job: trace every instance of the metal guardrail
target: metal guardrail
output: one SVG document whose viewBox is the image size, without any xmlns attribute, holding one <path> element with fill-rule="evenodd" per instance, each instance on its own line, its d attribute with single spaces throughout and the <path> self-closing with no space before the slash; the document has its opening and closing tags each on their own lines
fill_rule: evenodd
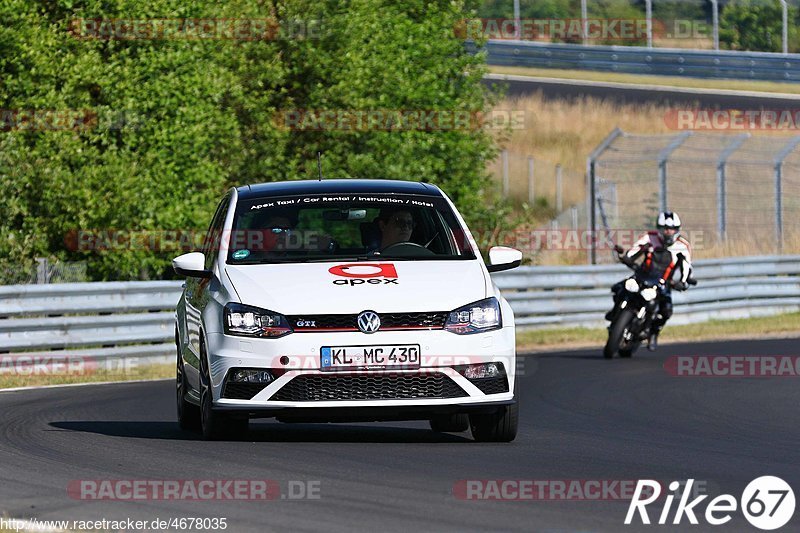
<svg viewBox="0 0 800 533">
<path fill-rule="evenodd" d="M 147 358 L 174 354 L 174 310 L 180 295 L 182 281 L 153 281 L 149 282 L 106 282 L 0 286 L 0 351 L 40 358 L 59 359 L 69 357 L 80 357 L 84 359 L 106 359 L 122 357 L 134 357 Z"/>
<path fill-rule="evenodd" d="M 709 78 L 725 78 L 800 82 L 800 54 L 732 51 L 714 51 L 626 46 L 588 46 L 573 44 L 520 41 L 490 40 L 485 45 L 488 55 L 488 63 L 494 65 L 546 68 L 577 69 L 639 74 L 647 74 Z"/>
<path fill-rule="evenodd" d="M 673 292 L 674 314 L 670 324 L 681 324 L 718 319 L 742 318 L 796 311 L 800 311 L 800 256 L 763 256 L 705 260 L 697 261 L 694 266 L 699 285 L 685 292 Z M 611 265 L 552 267 L 521 267 L 493 278 L 515 311 L 516 323 L 519 327 L 563 327 L 572 326 L 601 327 L 607 325 L 602 316 L 611 308 L 612 300 L 610 286 L 631 274 L 630 269 L 619 264 Z"/>
<path fill-rule="evenodd" d="M 172 356 L 175 350 L 173 342 L 174 310 L 181 291 L 181 281 L 157 281 L 153 282 L 112 282 L 0 286 L 0 352 L 56 359 L 78 356 L 84 359 L 106 359 L 132 357 Z M 800 310 L 800 256 L 769 256 L 697 261 L 695 274 L 700 284 L 686 293 L 674 293 L 675 313 L 672 323 L 772 314 Z M 620 265 L 523 267 L 492 276 L 515 311 L 517 324 L 522 327 L 604 326 L 603 313 L 611 306 L 610 285 L 629 275 L 630 270 Z"/>
</svg>

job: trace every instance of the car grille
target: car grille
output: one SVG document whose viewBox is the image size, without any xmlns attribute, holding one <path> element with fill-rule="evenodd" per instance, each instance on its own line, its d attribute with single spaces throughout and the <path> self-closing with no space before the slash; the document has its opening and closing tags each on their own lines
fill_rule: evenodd
<svg viewBox="0 0 800 533">
<path fill-rule="evenodd" d="M 504 375 L 494 378 L 470 379 L 468 380 L 485 394 L 491 394 L 504 393 L 509 391 L 508 382 L 506 376 Z"/>
<path fill-rule="evenodd" d="M 245 382 L 239 383 L 227 382 L 224 387 L 222 395 L 222 398 L 229 399 L 249 400 L 264 389 L 269 384 L 261 383 L 249 383 Z"/>
<path fill-rule="evenodd" d="M 358 331 L 356 314 L 322 314 L 320 315 L 296 315 L 287 317 L 290 324 L 295 332 L 342 331 Z M 418 313 L 379 313 L 381 324 L 380 330 L 442 329 L 448 316 L 448 312 L 420 312 Z"/>
<path fill-rule="evenodd" d="M 274 401 L 298 401 L 378 400 L 391 399 L 444 398 L 454 398 L 468 396 L 463 390 L 447 376 L 441 373 L 410 374 L 364 375 L 300 375 L 296 377 L 274 394 L 270 399 Z"/>
</svg>

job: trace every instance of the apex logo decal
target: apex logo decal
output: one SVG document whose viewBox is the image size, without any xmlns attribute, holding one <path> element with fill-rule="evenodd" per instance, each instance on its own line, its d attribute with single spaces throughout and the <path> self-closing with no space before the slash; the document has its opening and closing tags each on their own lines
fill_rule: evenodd
<svg viewBox="0 0 800 533">
<path fill-rule="evenodd" d="M 330 268 L 329 271 L 333 275 L 352 279 L 337 279 L 332 282 L 336 285 L 347 285 L 352 286 L 366 284 L 374 285 L 381 284 L 398 284 L 398 276 L 394 265 L 390 263 L 374 264 L 352 263 L 348 264 L 338 265 Z"/>
</svg>

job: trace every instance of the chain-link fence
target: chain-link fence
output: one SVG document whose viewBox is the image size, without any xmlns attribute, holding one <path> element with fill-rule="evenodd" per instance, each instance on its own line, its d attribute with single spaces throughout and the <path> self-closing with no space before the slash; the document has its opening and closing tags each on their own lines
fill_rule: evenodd
<svg viewBox="0 0 800 533">
<path fill-rule="evenodd" d="M 54 262 L 44 258 L 36 258 L 35 263 L 10 266 L 0 268 L 0 285 L 29 284 L 65 283 L 88 281 L 86 262 Z"/>
<path fill-rule="evenodd" d="M 586 181 L 584 175 L 548 161 L 537 159 L 532 156 L 503 151 L 498 158 L 489 163 L 489 170 L 495 180 L 498 192 L 505 198 L 517 204 L 523 203 L 544 208 L 550 208 L 557 216 L 569 210 L 571 206 L 584 205 L 586 196 Z"/>
<path fill-rule="evenodd" d="M 707 255 L 749 255 L 799 250 L 800 243 L 800 137 L 754 136 L 747 134 L 719 134 L 688 132 L 672 135 L 633 135 L 617 129 L 608 136 L 589 158 L 590 188 L 595 208 L 588 225 L 588 229 L 651 228 L 659 210 L 674 210 L 681 216 L 683 228 L 702 238 L 701 248 L 713 251 Z M 604 260 L 592 250 L 590 261 Z M 609 194 L 608 182 L 614 185 L 613 194 Z"/>
</svg>

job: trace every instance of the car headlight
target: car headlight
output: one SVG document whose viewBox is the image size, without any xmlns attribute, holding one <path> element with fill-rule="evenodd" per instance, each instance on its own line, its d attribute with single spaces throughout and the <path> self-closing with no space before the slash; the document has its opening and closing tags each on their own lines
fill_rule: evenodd
<svg viewBox="0 0 800 533">
<path fill-rule="evenodd" d="M 450 312 L 445 324 L 444 329 L 457 334 L 469 334 L 490 331 L 502 327 L 502 323 L 499 302 L 494 296 L 459 308 Z"/>
<path fill-rule="evenodd" d="M 644 300 L 646 301 L 650 301 L 656 298 L 657 294 L 657 289 L 654 287 L 647 287 L 641 291 L 641 295 Z"/>
<path fill-rule="evenodd" d="M 630 292 L 638 292 L 639 290 L 639 285 L 636 279 L 632 278 L 630 278 L 625 281 L 625 289 Z"/>
<path fill-rule="evenodd" d="M 230 335 L 269 338 L 274 338 L 286 335 L 293 331 L 286 318 L 282 315 L 268 310 L 236 303 L 230 303 L 225 306 L 223 319 L 224 333 Z"/>
</svg>

